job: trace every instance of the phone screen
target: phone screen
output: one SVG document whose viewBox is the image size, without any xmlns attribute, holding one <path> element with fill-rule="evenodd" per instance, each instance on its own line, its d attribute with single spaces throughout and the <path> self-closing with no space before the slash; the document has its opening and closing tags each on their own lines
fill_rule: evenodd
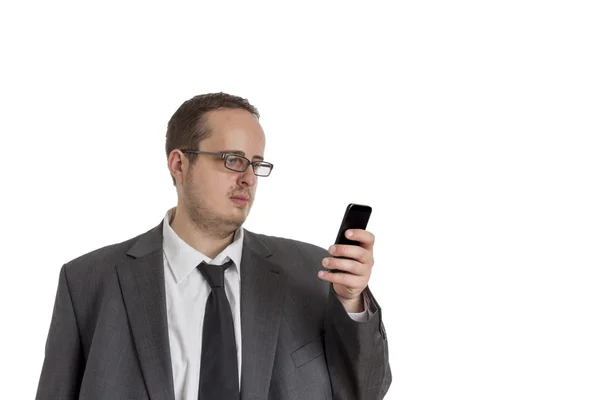
<svg viewBox="0 0 600 400">
<path fill-rule="evenodd" d="M 371 213 L 372 209 L 370 206 L 355 204 L 349 204 L 347 208 L 336 239 L 335 244 L 356 245 L 360 245 L 360 243 L 356 241 L 350 240 L 345 237 L 345 231 L 349 229 L 360 229 L 365 230 L 367 226 Z"/>
</svg>

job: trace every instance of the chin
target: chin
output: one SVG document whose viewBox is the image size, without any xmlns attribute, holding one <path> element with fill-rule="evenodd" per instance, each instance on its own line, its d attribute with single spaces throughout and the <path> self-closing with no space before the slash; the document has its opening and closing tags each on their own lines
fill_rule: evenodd
<svg viewBox="0 0 600 400">
<path fill-rule="evenodd" d="M 245 221 L 248 215 L 249 211 L 249 209 L 245 208 L 236 208 L 236 209 L 229 213 L 229 217 L 228 220 L 232 223 L 239 225 L 243 224 Z"/>
<path fill-rule="evenodd" d="M 240 222 L 240 224 L 244 223 L 247 218 L 249 213 L 249 209 L 247 208 L 243 209 L 236 210 L 236 211 L 233 217 L 235 220 Z"/>
</svg>

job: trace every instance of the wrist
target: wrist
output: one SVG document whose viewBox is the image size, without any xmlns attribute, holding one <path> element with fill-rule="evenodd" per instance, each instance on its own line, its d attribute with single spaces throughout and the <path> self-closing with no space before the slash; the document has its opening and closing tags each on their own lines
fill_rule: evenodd
<svg viewBox="0 0 600 400">
<path fill-rule="evenodd" d="M 338 295 L 338 298 L 348 313 L 359 313 L 364 311 L 365 309 L 364 305 L 364 301 L 362 293 L 358 297 L 351 299 L 343 298 Z"/>
</svg>

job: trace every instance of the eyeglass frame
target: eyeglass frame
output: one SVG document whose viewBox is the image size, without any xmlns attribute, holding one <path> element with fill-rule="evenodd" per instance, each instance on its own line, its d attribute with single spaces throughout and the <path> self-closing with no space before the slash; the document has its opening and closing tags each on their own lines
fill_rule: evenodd
<svg viewBox="0 0 600 400">
<path fill-rule="evenodd" d="M 236 172 L 244 173 L 252 164 L 253 168 L 253 173 L 257 176 L 262 177 L 266 177 L 270 176 L 274 166 L 273 164 L 268 162 L 262 161 L 252 161 L 244 156 L 239 154 L 231 153 L 211 152 L 189 149 L 179 149 L 182 153 L 187 154 L 202 154 L 214 156 L 218 157 L 223 159 L 225 168 L 230 170 Z M 232 156 L 244 159 L 248 161 L 246 168 L 242 171 L 236 170 L 231 168 L 227 166 L 227 162 L 226 158 L 229 156 Z M 265 164 L 270 166 L 269 175 L 257 175 L 255 169 L 258 164 Z"/>
</svg>

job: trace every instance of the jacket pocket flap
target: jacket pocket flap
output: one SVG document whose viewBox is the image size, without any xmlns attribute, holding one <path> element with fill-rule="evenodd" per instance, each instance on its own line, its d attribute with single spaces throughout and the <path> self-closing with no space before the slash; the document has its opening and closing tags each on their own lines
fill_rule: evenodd
<svg viewBox="0 0 600 400">
<path fill-rule="evenodd" d="M 291 353 L 291 356 L 296 367 L 297 368 L 316 358 L 324 353 L 323 338 L 319 338 L 298 349 Z"/>
</svg>

